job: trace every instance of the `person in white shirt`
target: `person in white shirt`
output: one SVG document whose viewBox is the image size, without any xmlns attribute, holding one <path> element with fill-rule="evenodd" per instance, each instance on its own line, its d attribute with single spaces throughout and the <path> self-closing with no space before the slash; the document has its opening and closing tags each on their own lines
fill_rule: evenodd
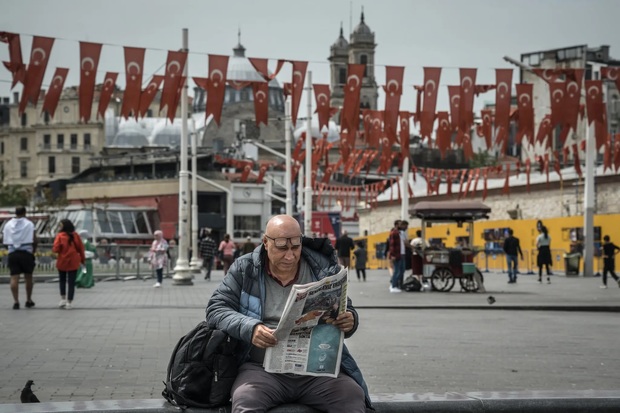
<svg viewBox="0 0 620 413">
<path fill-rule="evenodd" d="M 540 234 L 537 238 L 536 242 L 536 246 L 538 250 L 537 260 L 537 264 L 539 268 L 539 275 L 538 282 L 542 284 L 542 276 L 543 266 L 546 267 L 547 279 L 547 283 L 550 284 L 550 276 L 551 274 L 550 267 L 552 264 L 552 259 L 550 250 L 550 246 L 551 238 L 548 234 L 547 227 L 543 226 L 542 225 Z"/>
</svg>

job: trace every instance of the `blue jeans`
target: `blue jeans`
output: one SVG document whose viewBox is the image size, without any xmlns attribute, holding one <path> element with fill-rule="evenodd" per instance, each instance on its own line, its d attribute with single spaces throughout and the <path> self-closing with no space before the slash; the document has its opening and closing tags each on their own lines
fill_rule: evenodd
<svg viewBox="0 0 620 413">
<path fill-rule="evenodd" d="M 508 265 L 508 271 L 509 281 L 516 281 L 518 269 L 518 256 L 514 255 L 506 255 L 507 267 Z"/>
<path fill-rule="evenodd" d="M 404 257 L 394 260 L 394 264 L 393 273 L 391 280 L 391 288 L 400 288 L 401 284 L 402 284 L 405 270 L 405 262 Z"/>
</svg>

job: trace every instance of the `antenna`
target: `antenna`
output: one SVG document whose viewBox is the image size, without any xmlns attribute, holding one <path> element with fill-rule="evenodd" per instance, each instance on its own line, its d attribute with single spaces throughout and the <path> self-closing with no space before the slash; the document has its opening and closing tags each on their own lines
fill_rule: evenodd
<svg viewBox="0 0 620 413">
<path fill-rule="evenodd" d="M 350 7 L 349 30 L 349 39 L 350 41 L 350 36 L 352 32 L 352 1 L 350 1 Z"/>
</svg>

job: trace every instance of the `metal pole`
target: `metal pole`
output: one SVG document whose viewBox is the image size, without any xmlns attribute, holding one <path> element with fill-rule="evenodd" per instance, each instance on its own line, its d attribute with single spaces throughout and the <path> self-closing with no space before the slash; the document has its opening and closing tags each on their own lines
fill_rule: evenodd
<svg viewBox="0 0 620 413">
<path fill-rule="evenodd" d="M 406 156 L 403 160 L 401 186 L 401 220 L 408 220 L 409 214 L 408 215 L 409 201 L 409 193 L 408 195 L 409 183 L 408 179 L 409 171 L 409 158 Z"/>
<path fill-rule="evenodd" d="M 302 189 L 304 185 L 304 169 L 300 163 L 298 173 L 298 181 L 297 185 L 298 189 L 298 194 L 297 192 L 298 200 L 297 198 L 298 203 L 297 208 L 299 213 L 302 213 L 304 210 L 304 192 Z"/>
<path fill-rule="evenodd" d="M 191 243 L 192 257 L 190 262 L 190 266 L 193 273 L 199 273 L 201 268 L 201 262 L 198 256 L 198 226 L 199 228 L 198 219 L 197 190 L 197 136 L 194 118 L 192 120 L 192 132 L 190 136 L 191 140 L 192 168 L 192 178 L 191 183 L 192 187 L 191 208 Z"/>
<path fill-rule="evenodd" d="M 594 258 L 594 228 L 595 184 L 594 180 L 596 155 L 595 140 L 590 137 L 590 127 L 586 118 L 585 134 L 586 144 L 586 149 L 584 193 L 584 240 L 585 244 L 584 249 L 584 269 L 583 276 L 594 276 L 593 268 Z"/>
<path fill-rule="evenodd" d="M 308 70 L 307 77 L 307 89 L 306 87 L 307 98 L 306 145 L 305 172 L 305 189 L 304 228 L 305 233 L 310 234 L 312 230 L 312 168 L 312 135 L 311 131 L 312 109 L 312 72 Z"/>
<path fill-rule="evenodd" d="M 286 215 L 292 216 L 293 213 L 292 208 L 292 199 L 291 166 L 291 114 L 291 110 L 289 97 L 287 97 L 285 101 L 285 178 L 286 198 L 285 203 L 286 211 Z"/>
<path fill-rule="evenodd" d="M 181 105 L 182 128 L 180 148 L 179 194 L 179 210 L 178 233 L 179 240 L 178 247 L 178 256 L 174 270 L 173 281 L 174 285 L 193 285 L 192 277 L 188 263 L 188 225 L 189 221 L 188 206 L 188 172 L 187 165 L 188 161 L 187 150 L 188 144 L 187 129 L 187 98 L 188 94 L 187 85 L 188 61 L 186 61 L 183 72 L 183 74 L 186 80 L 182 88 Z M 183 50 L 188 52 L 188 28 L 182 29 Z"/>
</svg>

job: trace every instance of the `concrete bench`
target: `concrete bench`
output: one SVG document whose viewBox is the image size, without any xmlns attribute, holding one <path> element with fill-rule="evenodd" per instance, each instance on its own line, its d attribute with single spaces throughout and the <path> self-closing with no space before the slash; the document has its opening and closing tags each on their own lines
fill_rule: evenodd
<svg viewBox="0 0 620 413">
<path fill-rule="evenodd" d="M 462 393 L 386 394 L 371 396 L 377 413 L 488 413 L 492 412 L 513 413 L 544 413 L 551 412 L 574 413 L 582 412 L 613 413 L 620 412 L 620 390 L 588 390 L 584 391 L 537 391 L 515 392 L 478 392 Z M 0 404 L 0 413 L 68 413 L 83 412 L 118 413 L 122 412 L 143 413 L 170 413 L 180 411 L 161 399 L 144 399 L 142 400 L 108 400 L 94 401 L 48 402 L 36 404 Z M 280 406 L 269 411 L 273 413 L 317 413 L 317 411 L 308 407 L 292 404 Z M 188 409 L 187 413 L 230 413 L 230 406 L 211 409 Z"/>
</svg>

